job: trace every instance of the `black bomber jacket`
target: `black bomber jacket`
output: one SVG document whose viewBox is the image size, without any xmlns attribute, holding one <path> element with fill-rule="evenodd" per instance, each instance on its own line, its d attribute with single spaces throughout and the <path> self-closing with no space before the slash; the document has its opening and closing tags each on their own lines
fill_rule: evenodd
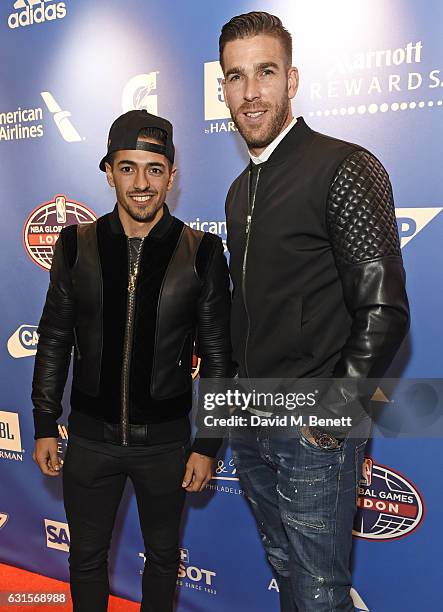
<svg viewBox="0 0 443 612">
<path fill-rule="evenodd" d="M 201 361 L 200 376 L 210 378 L 232 377 L 231 348 L 229 334 L 230 299 L 228 270 L 221 239 L 217 236 L 192 229 L 171 215 L 164 204 L 164 214 L 139 247 L 137 261 L 131 261 L 131 243 L 124 233 L 116 208 L 93 223 L 64 228 L 56 245 L 50 275 L 50 284 L 38 330 L 39 340 L 35 364 L 32 395 L 36 438 L 58 436 L 57 420 L 62 414 L 61 401 L 74 346 L 73 369 L 69 431 L 91 439 L 103 439 L 103 427 L 117 427 L 121 435 L 120 444 L 128 445 L 128 432 L 131 427 L 163 432 L 162 441 L 183 436 L 189 424 L 187 416 L 192 404 L 192 383 L 191 372 L 194 342 Z M 214 457 L 221 440 L 196 438 L 192 450 Z M 131 278 L 135 264 L 137 268 L 136 276 Z"/>
<path fill-rule="evenodd" d="M 409 327 L 409 309 L 391 186 L 387 172 L 377 158 L 362 147 L 315 132 L 300 117 L 266 162 L 256 165 L 252 163 L 235 179 L 227 195 L 226 208 L 230 270 L 233 283 L 232 329 L 233 359 L 238 364 L 240 377 L 291 379 L 326 378 L 340 381 L 330 389 L 325 407 L 336 417 L 351 413 L 354 405 L 359 405 L 352 379 L 361 378 L 377 379 L 385 374 Z"/>
</svg>

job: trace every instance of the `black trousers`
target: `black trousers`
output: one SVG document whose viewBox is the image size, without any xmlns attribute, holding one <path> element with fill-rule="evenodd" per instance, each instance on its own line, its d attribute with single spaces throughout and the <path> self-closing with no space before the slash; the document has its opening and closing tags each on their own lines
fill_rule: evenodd
<svg viewBox="0 0 443 612">
<path fill-rule="evenodd" d="M 179 527 L 185 496 L 182 484 L 189 447 L 185 443 L 180 446 L 175 443 L 152 447 L 121 447 L 105 442 L 93 442 L 71 436 L 63 468 L 63 485 L 65 509 L 70 532 L 70 554 L 69 559 L 71 591 L 74 612 L 106 612 L 109 593 L 107 560 L 115 518 L 127 477 L 131 480 L 135 490 L 142 533 L 146 551 L 146 561 L 142 585 L 143 596 L 140 610 L 144 612 L 172 612 L 179 562 Z"/>
</svg>

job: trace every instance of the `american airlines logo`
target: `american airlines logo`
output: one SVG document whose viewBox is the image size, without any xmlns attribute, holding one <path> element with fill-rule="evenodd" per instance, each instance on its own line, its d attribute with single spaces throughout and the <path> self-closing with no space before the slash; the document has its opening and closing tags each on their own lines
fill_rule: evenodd
<svg viewBox="0 0 443 612">
<path fill-rule="evenodd" d="M 77 142 L 82 141 L 82 137 L 79 134 L 69 118 L 71 117 L 71 113 L 69 111 L 63 110 L 56 101 L 54 97 L 49 91 L 40 93 L 49 111 L 52 113 L 54 121 L 60 133 L 66 142 Z"/>
<path fill-rule="evenodd" d="M 50 21 L 62 19 L 67 15 L 66 2 L 55 2 L 52 0 L 17 0 L 13 5 L 14 12 L 8 16 L 8 24 L 9 28 L 14 29 L 21 27 L 25 27 Z"/>
<path fill-rule="evenodd" d="M 443 209 L 442 207 L 424 207 L 422 208 L 396 208 L 396 213 L 399 235 L 402 249 L 404 247 L 414 238 L 432 221 L 436 218 Z"/>
</svg>

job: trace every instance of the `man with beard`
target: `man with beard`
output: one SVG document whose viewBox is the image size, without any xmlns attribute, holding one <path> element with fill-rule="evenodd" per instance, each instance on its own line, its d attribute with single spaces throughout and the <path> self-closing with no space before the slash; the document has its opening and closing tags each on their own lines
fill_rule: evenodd
<svg viewBox="0 0 443 612">
<path fill-rule="evenodd" d="M 186 491 L 202 491 L 211 477 L 213 458 L 221 441 L 197 437 L 189 451 L 190 425 L 188 415 L 192 401 L 191 365 L 195 337 L 201 362 L 200 376 L 214 378 L 230 375 L 229 307 L 229 275 L 220 237 L 192 229 L 171 215 L 164 200 L 176 176 L 171 122 L 138 109 L 120 116 L 110 128 L 107 153 L 99 165 L 116 193 L 117 203 L 113 211 L 91 224 L 64 228 L 55 248 L 47 297 L 40 325 L 32 392 L 36 439 L 34 458 L 45 475 L 58 476 L 62 467 L 57 455 L 58 419 L 62 413 L 61 401 L 73 345 L 74 365 L 69 422 L 69 442 L 63 469 L 64 502 L 70 531 L 70 585 L 75 612 L 106 611 L 109 593 L 107 557 L 116 513 L 128 476 L 134 486 L 147 559 L 143 576 L 143 612 L 171 612 L 179 564 L 179 525 Z"/>
<path fill-rule="evenodd" d="M 234 17 L 223 26 L 219 42 L 225 100 L 234 121 L 249 150 L 250 162 L 229 189 L 226 204 L 230 269 L 234 287 L 231 336 L 240 378 L 298 379 L 298 385 L 308 385 L 307 378 L 335 379 L 320 402 L 331 418 L 353 417 L 353 429 L 300 427 L 298 438 L 275 437 L 268 426 L 251 427 L 242 435 L 235 433 L 231 442 L 240 480 L 251 504 L 269 560 L 277 574 L 283 612 L 354 611 L 350 595 L 351 577 L 349 566 L 357 489 L 370 422 L 363 410 L 352 380 L 383 376 L 409 327 L 409 312 L 390 182 L 384 167 L 371 153 L 359 146 L 322 135 L 310 129 L 301 116 L 294 119 L 290 101 L 297 92 L 298 72 L 292 65 L 292 39 L 277 17 L 260 11 Z"/>
</svg>

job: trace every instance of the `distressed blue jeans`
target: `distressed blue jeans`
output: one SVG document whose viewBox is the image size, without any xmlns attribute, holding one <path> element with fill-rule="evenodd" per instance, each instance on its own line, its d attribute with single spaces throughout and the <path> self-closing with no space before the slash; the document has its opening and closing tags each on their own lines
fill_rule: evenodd
<svg viewBox="0 0 443 612">
<path fill-rule="evenodd" d="M 365 446 L 370 430 L 370 420 L 366 419 L 352 429 L 352 437 L 347 437 L 336 450 L 323 450 L 302 437 L 287 438 L 271 436 L 268 427 L 250 427 L 239 434 L 238 429 L 231 437 L 231 446 L 241 485 L 251 505 L 268 559 L 276 573 L 280 594 L 281 612 L 354 612 L 354 607 L 350 594 L 351 583 L 350 558 L 352 543 L 352 529 Z"/>
</svg>

